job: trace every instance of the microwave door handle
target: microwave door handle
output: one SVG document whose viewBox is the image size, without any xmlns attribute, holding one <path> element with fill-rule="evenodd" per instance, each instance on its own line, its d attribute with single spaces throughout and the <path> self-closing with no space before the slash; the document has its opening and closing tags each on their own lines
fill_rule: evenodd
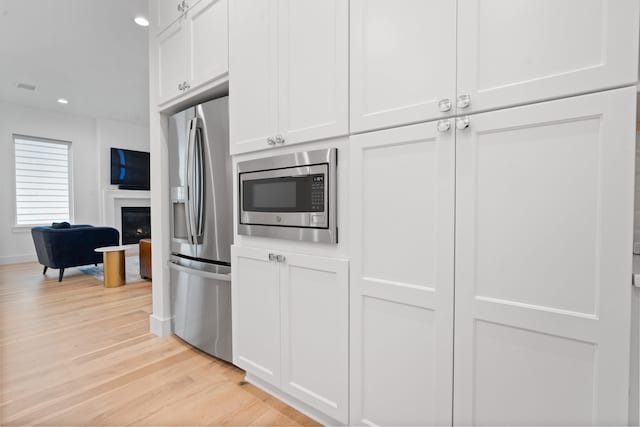
<svg viewBox="0 0 640 427">
<path fill-rule="evenodd" d="M 197 204 L 195 211 L 196 215 L 195 226 L 196 224 L 194 236 L 201 237 L 203 232 L 203 218 L 204 196 L 204 171 L 203 152 L 202 129 L 197 127 L 197 121 L 194 130 L 195 137 L 194 152 L 195 173 L 194 175 L 195 201 Z"/>
</svg>

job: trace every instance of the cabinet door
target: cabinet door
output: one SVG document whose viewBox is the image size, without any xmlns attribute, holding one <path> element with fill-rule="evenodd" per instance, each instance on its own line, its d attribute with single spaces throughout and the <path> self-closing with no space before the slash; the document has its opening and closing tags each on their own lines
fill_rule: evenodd
<svg viewBox="0 0 640 427">
<path fill-rule="evenodd" d="M 178 86 L 185 82 L 187 77 L 187 40 L 184 20 L 178 20 L 167 29 L 166 31 L 159 35 L 157 45 L 158 53 L 157 57 L 158 63 L 158 104 L 163 104 L 181 95 L 182 93 Z"/>
<path fill-rule="evenodd" d="M 181 6 L 182 0 L 156 0 L 156 12 L 157 32 L 159 33 L 166 29 L 168 26 L 182 16 Z"/>
<path fill-rule="evenodd" d="M 351 38 L 350 121 L 351 133 L 426 121 L 436 118 L 452 115 L 454 111 L 456 61 L 455 57 L 456 41 L 456 0 L 351 0 Z M 452 100 L 451 111 L 440 112 L 439 100 Z"/>
<path fill-rule="evenodd" d="M 279 25 L 278 48 L 279 86 L 278 130 L 287 144 L 296 143 L 348 134 L 348 0 L 278 0 Z"/>
<path fill-rule="evenodd" d="M 276 136 L 277 130 L 277 27 L 277 0 L 234 0 L 229 3 L 229 27 L 230 33 L 229 50 L 230 94 L 230 153 L 235 154 L 268 148 L 267 138 Z"/>
<path fill-rule="evenodd" d="M 188 68 L 189 76 L 188 81 L 192 89 L 219 78 L 228 72 L 228 25 L 227 0 L 202 0 L 190 9 L 187 15 L 187 21 L 189 37 L 189 49 Z"/>
<path fill-rule="evenodd" d="M 348 330 L 349 326 L 348 311 L 348 261 L 292 254 L 288 254 L 281 265 L 282 349 L 282 390 L 342 423 L 348 424 Z"/>
<path fill-rule="evenodd" d="M 439 133 L 434 122 L 350 137 L 351 185 L 350 222 L 352 229 L 351 300 L 351 425 L 451 425 L 452 405 L 454 208 L 454 133 L 452 129 Z"/>
<path fill-rule="evenodd" d="M 634 83 L 638 77 L 638 28 L 639 2 L 635 0 L 482 0 L 458 0 L 458 95 L 470 95 L 470 111 L 487 110 L 604 89 Z"/>
<path fill-rule="evenodd" d="M 232 263 L 233 267 L 232 284 L 233 346 L 233 359 L 235 364 L 248 372 L 277 387 L 280 386 L 280 305 L 279 264 L 275 261 L 270 261 L 268 250 L 260 249 L 232 246 Z"/>
<path fill-rule="evenodd" d="M 629 396 L 630 304 L 631 294 L 635 133 L 635 87 L 471 116 L 471 126 L 457 134 L 456 195 L 455 390 L 454 425 L 627 425 Z"/>
</svg>

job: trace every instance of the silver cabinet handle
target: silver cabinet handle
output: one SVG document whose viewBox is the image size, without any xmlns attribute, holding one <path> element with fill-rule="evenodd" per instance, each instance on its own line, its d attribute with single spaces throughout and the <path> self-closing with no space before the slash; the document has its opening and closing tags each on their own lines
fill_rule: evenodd
<svg viewBox="0 0 640 427">
<path fill-rule="evenodd" d="M 280 254 L 276 256 L 276 258 L 277 262 L 278 262 L 282 263 L 286 261 L 286 257 L 284 255 L 280 255 Z"/>
<path fill-rule="evenodd" d="M 272 137 L 268 137 L 267 140 L 266 139 L 268 145 L 272 146 L 276 144 L 276 142 L 274 138 Z"/>
<path fill-rule="evenodd" d="M 456 128 L 459 130 L 463 130 L 469 127 L 470 125 L 470 118 L 465 116 L 465 117 L 460 118 L 456 119 Z"/>
<path fill-rule="evenodd" d="M 450 130 L 451 128 L 451 120 L 447 120 L 439 120 L 437 123 L 437 130 L 440 132 L 446 132 Z"/>
<path fill-rule="evenodd" d="M 186 0 L 183 0 L 182 2 L 182 6 L 184 10 L 188 9 L 189 7 L 189 5 Z"/>
<path fill-rule="evenodd" d="M 190 89 L 190 85 L 185 81 L 183 84 L 183 89 L 186 90 Z"/>
<path fill-rule="evenodd" d="M 183 6 L 180 2 L 177 6 L 177 10 L 182 13 L 184 10 Z"/>
<path fill-rule="evenodd" d="M 276 260 L 276 255 L 272 253 L 269 253 L 268 256 L 269 261 L 273 261 Z"/>
<path fill-rule="evenodd" d="M 470 107 L 471 99 L 470 95 L 459 95 L 457 99 L 457 107 L 462 109 Z"/>
<path fill-rule="evenodd" d="M 285 140 L 283 136 L 281 135 L 277 135 L 275 138 L 275 142 L 278 144 L 284 144 L 285 142 Z"/>
<path fill-rule="evenodd" d="M 438 102 L 438 107 L 440 112 L 447 112 L 451 110 L 452 108 L 452 104 L 451 100 L 447 98 L 448 99 L 443 99 Z"/>
<path fill-rule="evenodd" d="M 178 85 L 178 90 L 181 91 L 184 89 L 183 85 L 184 84 L 180 83 Z"/>
</svg>

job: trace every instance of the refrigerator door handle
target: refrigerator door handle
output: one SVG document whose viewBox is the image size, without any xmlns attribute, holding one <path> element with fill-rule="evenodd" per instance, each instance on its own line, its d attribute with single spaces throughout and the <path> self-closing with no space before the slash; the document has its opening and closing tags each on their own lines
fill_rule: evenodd
<svg viewBox="0 0 640 427">
<path fill-rule="evenodd" d="M 172 261 L 169 261 L 169 267 L 177 271 L 182 272 L 193 275 L 206 278 L 219 280 L 224 281 L 231 281 L 231 274 L 224 274 L 216 273 L 200 270 L 189 268 L 178 264 Z"/>
<path fill-rule="evenodd" d="M 202 128 L 198 124 L 198 120 L 196 117 L 194 128 L 195 139 L 194 150 L 194 162 L 195 172 L 194 177 L 195 199 L 194 201 L 197 205 L 195 209 L 195 225 L 194 236 L 198 238 L 202 237 L 203 231 L 203 218 L 204 196 L 204 166 L 202 134 Z"/>
<path fill-rule="evenodd" d="M 196 126 L 196 122 L 197 118 L 195 118 L 190 121 L 189 125 L 187 151 L 187 203 L 188 209 L 187 216 L 187 220 L 189 224 L 189 239 L 191 244 L 193 245 L 197 244 L 197 238 L 194 214 L 195 208 L 194 203 L 196 196 L 195 191 L 196 191 L 194 179 L 195 146 Z"/>
<path fill-rule="evenodd" d="M 187 140 L 186 150 L 184 158 L 184 170 L 186 174 L 186 180 L 185 184 L 186 188 L 185 201 L 185 210 L 187 238 L 189 244 L 193 244 L 193 237 L 191 216 L 191 208 L 190 201 L 191 197 L 190 178 L 191 150 L 190 146 L 191 136 L 191 121 L 187 129 L 187 133 L 186 142 Z"/>
</svg>

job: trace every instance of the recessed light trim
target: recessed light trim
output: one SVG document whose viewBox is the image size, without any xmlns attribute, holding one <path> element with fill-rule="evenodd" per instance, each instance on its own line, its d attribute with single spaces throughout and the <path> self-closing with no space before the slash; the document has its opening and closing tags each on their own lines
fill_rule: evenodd
<svg viewBox="0 0 640 427">
<path fill-rule="evenodd" d="M 64 98 L 59 98 L 57 101 L 58 103 L 63 104 L 68 104 L 68 100 Z"/>
<path fill-rule="evenodd" d="M 138 25 L 144 27 L 145 27 L 149 26 L 149 22 L 147 18 L 143 16 L 139 15 L 134 18 L 134 22 Z"/>
</svg>

